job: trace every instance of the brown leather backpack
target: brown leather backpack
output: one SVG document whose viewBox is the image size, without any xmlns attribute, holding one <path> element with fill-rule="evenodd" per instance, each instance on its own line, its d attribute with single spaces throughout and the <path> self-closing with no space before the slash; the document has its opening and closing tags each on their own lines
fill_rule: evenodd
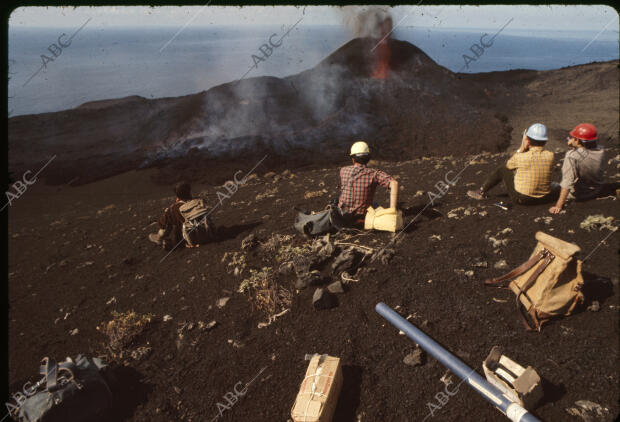
<svg viewBox="0 0 620 422">
<path fill-rule="evenodd" d="M 542 325 L 553 317 L 571 315 L 576 305 L 585 301 L 581 290 L 584 282 L 581 271 L 583 261 L 573 258 L 581 250 L 576 244 L 570 243 L 541 232 L 536 232 L 536 238 L 538 242 L 529 260 L 503 276 L 485 281 L 485 285 L 503 287 L 507 285 L 516 295 L 516 304 L 522 321 L 527 330 L 540 330 Z"/>
</svg>

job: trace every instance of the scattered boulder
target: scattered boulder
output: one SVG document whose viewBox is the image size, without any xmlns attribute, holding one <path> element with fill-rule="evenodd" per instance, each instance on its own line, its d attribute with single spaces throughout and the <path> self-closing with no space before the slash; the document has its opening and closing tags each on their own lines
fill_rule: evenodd
<svg viewBox="0 0 620 422">
<path fill-rule="evenodd" d="M 494 264 L 494 268 L 497 269 L 504 269 L 508 268 L 508 266 L 506 260 L 501 260 Z"/>
<path fill-rule="evenodd" d="M 317 268 L 322 262 L 321 258 L 315 255 L 310 254 L 308 255 L 300 255 L 295 257 L 292 262 L 295 270 L 298 276 L 308 273 Z"/>
<path fill-rule="evenodd" d="M 278 272 L 279 274 L 284 275 L 293 273 L 295 270 L 294 263 L 291 261 L 289 261 L 284 263 L 279 267 Z"/>
<path fill-rule="evenodd" d="M 327 234 L 323 237 L 314 240 L 311 246 L 311 251 L 317 255 L 322 259 L 327 259 L 331 257 L 334 253 L 336 249 L 334 245 L 330 240 L 330 236 L 331 235 Z"/>
<path fill-rule="evenodd" d="M 488 266 L 488 262 L 484 260 L 480 259 L 476 259 L 472 265 L 474 267 L 483 268 L 487 268 Z"/>
<path fill-rule="evenodd" d="M 509 239 L 505 238 L 500 240 L 501 237 L 506 237 L 510 234 L 513 233 L 513 229 L 509 228 L 506 228 L 497 232 L 494 236 L 490 236 L 487 234 L 485 234 L 485 238 L 490 242 L 495 249 L 501 246 L 505 246 L 509 244 Z"/>
<path fill-rule="evenodd" d="M 546 225 L 549 225 L 553 219 L 551 216 L 542 216 L 534 219 L 534 222 L 542 222 Z"/>
<path fill-rule="evenodd" d="M 580 224 L 580 228 L 587 230 L 587 231 L 608 229 L 609 230 L 614 231 L 618 228 L 612 224 L 614 219 L 612 216 L 608 217 L 604 217 L 603 215 L 598 214 L 587 216 Z"/>
<path fill-rule="evenodd" d="M 403 363 L 407 364 L 406 365 L 415 367 L 416 366 L 420 366 L 423 364 L 424 354 L 423 350 L 419 348 L 417 348 L 417 349 L 407 355 L 403 358 Z"/>
<path fill-rule="evenodd" d="M 600 309 L 600 303 L 597 301 L 593 301 L 591 305 L 587 307 L 587 310 L 593 312 L 598 312 Z"/>
<path fill-rule="evenodd" d="M 230 299 L 230 297 L 225 297 L 218 299 L 216 302 L 216 306 L 221 309 L 222 308 L 225 306 Z"/>
<path fill-rule="evenodd" d="M 315 197 L 319 197 L 324 195 L 328 193 L 329 192 L 325 189 L 323 189 L 319 191 L 309 191 L 305 192 L 304 197 L 306 199 L 314 198 Z"/>
<path fill-rule="evenodd" d="M 380 261 L 382 265 L 387 265 L 391 259 L 395 254 L 394 250 L 390 248 L 384 248 L 374 253 L 371 259 L 371 262 L 378 260 Z"/>
<path fill-rule="evenodd" d="M 340 274 L 343 272 L 351 270 L 354 266 L 356 258 L 356 254 L 354 248 L 348 248 L 340 253 L 334 260 L 332 264 L 332 269 L 334 274 Z"/>
<path fill-rule="evenodd" d="M 313 271 L 302 273 L 298 273 L 298 277 L 295 283 L 296 289 L 300 290 L 304 289 L 309 286 L 314 284 L 318 284 L 321 280 L 321 275 L 319 271 L 313 269 Z"/>
<path fill-rule="evenodd" d="M 338 280 L 328 285 L 327 288 L 328 291 L 335 294 L 344 293 L 344 287 L 341 281 L 339 280 Z"/>
<path fill-rule="evenodd" d="M 500 246 L 505 246 L 509 243 L 509 239 L 497 239 L 494 237 L 489 237 L 488 239 L 491 243 L 494 249 Z"/>
<path fill-rule="evenodd" d="M 451 210 L 447 213 L 447 218 L 458 219 L 456 220 L 462 219 L 467 216 L 474 215 L 477 213 L 477 208 L 469 206 L 470 207 L 464 208 L 466 207 L 458 207 Z"/>
<path fill-rule="evenodd" d="M 233 345 L 232 346 L 235 348 L 242 348 L 246 345 L 243 342 L 231 339 L 228 339 L 228 343 Z"/>
<path fill-rule="evenodd" d="M 338 306 L 338 300 L 336 296 L 332 293 L 325 289 L 321 288 L 317 288 L 314 293 L 312 301 L 315 309 L 320 310 L 328 309 L 333 308 Z"/>
<path fill-rule="evenodd" d="M 575 402 L 576 407 L 568 408 L 567 407 L 566 412 L 571 415 L 579 417 L 586 422 L 593 422 L 605 420 L 605 418 L 609 412 L 609 409 L 605 408 L 598 404 L 594 402 L 586 400 L 580 400 Z"/>
<path fill-rule="evenodd" d="M 198 321 L 198 328 L 201 330 L 207 330 L 207 331 L 213 328 L 217 325 L 217 322 L 214 320 L 210 322 L 205 324 L 203 321 Z"/>
<path fill-rule="evenodd" d="M 251 233 L 242 240 L 241 245 L 241 249 L 244 250 L 248 250 L 253 248 L 259 244 L 258 240 L 255 234 Z"/>
<path fill-rule="evenodd" d="M 116 208 L 116 205 L 112 204 L 109 205 L 97 211 L 97 215 L 102 215 L 102 214 L 110 211 Z"/>
<path fill-rule="evenodd" d="M 255 198 L 257 202 L 267 198 L 271 198 L 275 197 L 276 193 L 277 193 L 279 188 L 275 187 L 272 189 L 268 189 L 264 192 L 258 194 Z"/>
</svg>

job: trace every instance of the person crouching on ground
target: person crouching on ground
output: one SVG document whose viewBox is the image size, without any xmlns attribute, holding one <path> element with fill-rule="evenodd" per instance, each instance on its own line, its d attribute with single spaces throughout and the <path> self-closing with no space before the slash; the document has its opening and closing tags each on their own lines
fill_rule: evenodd
<svg viewBox="0 0 620 422">
<path fill-rule="evenodd" d="M 584 201 L 597 197 L 603 189 L 603 178 L 605 163 L 605 150 L 597 145 L 597 129 L 593 124 L 583 123 L 575 127 L 567 138 L 567 144 L 571 149 L 565 155 L 562 168 L 562 179 L 560 184 L 561 190 L 556 205 L 550 208 L 549 213 L 558 214 L 569 197 L 578 201 Z"/>
<path fill-rule="evenodd" d="M 497 168 L 492 174 L 488 176 L 479 190 L 466 192 L 469 197 L 479 200 L 486 198 L 488 191 L 503 181 L 508 194 L 513 202 L 524 205 L 537 204 L 551 201 L 557 193 L 551 191 L 551 179 L 554 157 L 553 153 L 544 149 L 547 139 L 547 130 L 544 124 L 537 123 L 530 126 L 523 134 L 521 146 L 513 156 L 503 165 Z"/>
<path fill-rule="evenodd" d="M 215 237 L 215 228 L 209 216 L 208 209 L 202 199 L 194 199 L 191 193 L 191 187 L 189 183 L 178 183 L 174 189 L 176 197 L 175 201 L 172 205 L 165 209 L 163 214 L 158 221 L 159 231 L 149 235 L 149 240 L 159 245 L 162 245 L 164 249 L 169 250 L 184 243 L 186 247 L 194 247 Z"/>
<path fill-rule="evenodd" d="M 390 190 L 390 209 L 396 209 L 398 198 L 398 191 L 399 185 L 397 181 L 388 174 L 380 170 L 367 167 L 370 157 L 370 151 L 368 145 L 363 141 L 358 141 L 353 144 L 350 151 L 350 156 L 352 160 L 352 165 L 344 167 L 340 169 L 340 182 L 341 190 L 339 198 L 338 205 L 349 225 L 356 226 L 363 225 L 366 212 L 369 207 L 373 205 L 373 200 L 377 185 L 380 185 Z"/>
</svg>

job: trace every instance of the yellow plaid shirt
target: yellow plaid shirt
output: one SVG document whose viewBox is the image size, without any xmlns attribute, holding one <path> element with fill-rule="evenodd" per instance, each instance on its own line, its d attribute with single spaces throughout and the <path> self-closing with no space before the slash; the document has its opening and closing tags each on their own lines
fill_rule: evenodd
<svg viewBox="0 0 620 422">
<path fill-rule="evenodd" d="M 507 162 L 506 167 L 511 170 L 516 169 L 514 183 L 516 191 L 527 196 L 538 198 L 545 196 L 550 192 L 551 177 L 553 166 L 554 155 L 551 151 L 547 151 L 539 146 L 534 146 L 524 153 L 517 152 Z"/>
</svg>

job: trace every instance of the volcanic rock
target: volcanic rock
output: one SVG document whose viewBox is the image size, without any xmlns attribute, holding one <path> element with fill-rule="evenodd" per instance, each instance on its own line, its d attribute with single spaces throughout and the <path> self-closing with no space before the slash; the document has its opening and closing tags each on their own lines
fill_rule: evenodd
<svg viewBox="0 0 620 422">
<path fill-rule="evenodd" d="M 257 245 L 258 244 L 258 240 L 255 234 L 251 233 L 242 240 L 241 245 L 241 249 L 246 250 L 251 249 Z"/>
<path fill-rule="evenodd" d="M 580 417 L 583 421 L 588 422 L 593 422 L 605 420 L 605 418 L 609 412 L 608 408 L 604 408 L 597 403 L 587 400 L 579 400 L 575 402 L 575 407 L 569 408 L 566 409 L 566 412 L 573 416 Z"/>
<path fill-rule="evenodd" d="M 587 310 L 593 312 L 598 312 L 600 309 L 600 303 L 597 301 L 593 301 L 591 305 L 587 307 Z"/>
<path fill-rule="evenodd" d="M 354 263 L 356 259 L 356 254 L 353 248 L 349 248 L 341 252 L 334 260 L 332 264 L 332 270 L 334 274 L 339 274 L 345 271 L 348 271 L 354 267 Z"/>
<path fill-rule="evenodd" d="M 222 308 L 225 306 L 230 299 L 230 297 L 225 297 L 218 299 L 216 302 L 216 306 L 221 309 Z"/>
<path fill-rule="evenodd" d="M 336 296 L 332 293 L 325 289 L 321 288 L 317 288 L 313 296 L 312 302 L 316 310 L 320 310 L 333 308 L 338 306 L 338 300 Z"/>
<path fill-rule="evenodd" d="M 494 264 L 494 268 L 497 269 L 504 269 L 508 268 L 508 264 L 507 264 L 506 260 L 501 260 Z"/>
<path fill-rule="evenodd" d="M 308 273 L 319 266 L 325 259 L 320 257 L 317 255 L 309 254 L 307 255 L 296 256 L 293 260 L 293 264 L 295 269 L 295 272 L 299 275 Z"/>
<path fill-rule="evenodd" d="M 339 280 L 338 280 L 328 285 L 327 288 L 328 291 L 335 294 L 344 293 L 344 287 L 341 281 Z"/>
<path fill-rule="evenodd" d="M 318 284 L 321 280 L 321 275 L 319 271 L 315 270 L 309 272 L 300 273 L 295 283 L 296 289 L 301 290 L 313 284 Z"/>
<path fill-rule="evenodd" d="M 422 349 L 418 348 L 414 351 L 414 352 L 410 353 L 404 357 L 403 361 L 406 365 L 411 366 L 419 366 L 423 364 L 424 353 Z"/>
</svg>

